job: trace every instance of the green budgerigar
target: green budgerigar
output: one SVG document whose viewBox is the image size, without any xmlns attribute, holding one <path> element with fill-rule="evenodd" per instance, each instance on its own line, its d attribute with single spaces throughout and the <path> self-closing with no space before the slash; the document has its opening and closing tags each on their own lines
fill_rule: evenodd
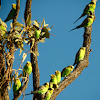
<svg viewBox="0 0 100 100">
<path fill-rule="evenodd" d="M 82 23 L 82 24 L 71 30 L 69 31 L 72 31 L 79 28 L 84 27 L 88 27 L 93 24 L 94 20 L 95 17 L 92 15 L 88 16 Z"/>
<path fill-rule="evenodd" d="M 49 88 L 45 95 L 45 99 L 43 100 L 50 100 L 51 96 L 53 93 L 54 89 L 53 88 Z"/>
<path fill-rule="evenodd" d="M 74 66 L 70 65 L 66 67 L 62 70 L 61 75 L 61 77 L 65 77 L 69 75 L 71 72 L 72 70 L 73 72 Z"/>
<path fill-rule="evenodd" d="M 51 78 L 50 83 L 51 85 L 53 83 L 53 88 L 56 90 L 58 87 L 57 83 L 57 79 L 56 75 L 51 74 Z M 51 82 L 52 82 L 52 83 L 51 83 Z"/>
<path fill-rule="evenodd" d="M 74 23 L 75 23 L 82 17 L 86 15 L 88 15 L 88 16 L 93 14 L 94 11 L 96 6 L 96 1 L 91 1 L 85 8 L 82 14 Z"/>
<path fill-rule="evenodd" d="M 14 16 L 16 9 L 16 4 L 12 4 L 12 8 L 10 12 L 4 22 L 6 22 L 14 18 Z"/>
<path fill-rule="evenodd" d="M 26 74 L 30 75 L 32 71 L 32 65 L 30 61 L 27 61 L 27 62 L 23 69 L 23 76 L 26 77 Z"/>
<path fill-rule="evenodd" d="M 51 74 L 51 78 L 50 82 L 53 82 L 53 84 L 57 84 L 57 79 L 56 75 Z"/>
<path fill-rule="evenodd" d="M 61 80 L 61 72 L 57 70 L 56 69 L 55 74 L 57 79 L 57 83 L 59 83 Z"/>
<path fill-rule="evenodd" d="M 84 59 L 86 48 L 87 47 L 81 47 L 78 51 L 75 58 L 75 62 L 74 62 L 73 66 L 79 62 L 79 61 Z"/>
<path fill-rule="evenodd" d="M 35 30 L 35 39 L 38 40 L 40 38 L 41 30 Z"/>
<path fill-rule="evenodd" d="M 13 90 L 14 94 L 18 93 L 19 90 L 21 86 L 21 83 L 19 78 L 15 78 L 14 81 Z"/>
<path fill-rule="evenodd" d="M 27 95 L 39 93 L 37 94 L 44 94 L 48 91 L 49 87 L 49 83 L 46 83 L 40 87 L 39 88 L 38 90 L 34 91 L 30 92 L 32 93 L 26 94 Z"/>
</svg>

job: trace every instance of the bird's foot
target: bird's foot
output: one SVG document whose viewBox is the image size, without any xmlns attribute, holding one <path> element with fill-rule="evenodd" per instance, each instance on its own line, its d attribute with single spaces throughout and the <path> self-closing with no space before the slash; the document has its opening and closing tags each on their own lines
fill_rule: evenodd
<svg viewBox="0 0 100 100">
<path fill-rule="evenodd" d="M 66 77 L 65 75 L 65 79 L 68 79 L 67 75 Z"/>
</svg>

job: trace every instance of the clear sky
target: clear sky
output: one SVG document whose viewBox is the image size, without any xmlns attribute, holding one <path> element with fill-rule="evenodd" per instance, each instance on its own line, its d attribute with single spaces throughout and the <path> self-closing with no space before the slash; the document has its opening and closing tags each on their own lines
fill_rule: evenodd
<svg viewBox="0 0 100 100">
<path fill-rule="evenodd" d="M 55 70 L 60 70 L 61 72 L 63 68 L 74 63 L 75 56 L 79 48 L 82 46 L 83 42 L 83 38 L 84 28 L 82 28 L 69 32 L 71 29 L 82 23 L 82 22 L 86 17 L 86 16 L 82 18 L 75 24 L 72 23 L 82 14 L 82 13 L 85 7 L 91 0 L 33 0 L 32 5 L 32 20 L 38 19 L 37 20 L 38 22 L 42 22 L 43 17 L 47 23 L 51 26 L 54 25 L 54 26 L 51 31 L 52 35 L 53 34 L 57 36 L 50 36 L 50 39 L 46 39 L 45 43 L 39 43 L 38 46 L 39 53 L 38 62 L 40 73 L 40 85 L 44 84 L 45 82 L 49 82 L 51 73 L 52 74 L 54 74 Z M 96 15 L 96 19 L 94 23 L 93 24 L 92 36 L 91 49 L 93 49 L 89 57 L 89 66 L 86 68 L 84 70 L 78 78 L 73 82 L 63 91 L 57 96 L 56 100 L 99 100 L 100 98 L 100 63 L 99 65 L 100 59 L 100 46 L 99 48 L 100 42 L 100 15 L 100 0 L 98 0 L 97 3 L 95 14 Z M 2 4 L 1 6 L 0 17 L 3 21 L 6 18 L 12 6 L 12 3 L 16 3 L 16 0 L 1 0 Z M 23 23 L 22 19 L 20 18 L 24 18 L 24 11 L 26 3 L 25 4 L 26 0 L 21 0 L 20 3 L 21 6 L 18 18 L 18 22 Z M 30 93 L 33 88 L 32 83 L 32 75 L 30 75 L 29 80 L 28 86 L 25 92 L 26 93 Z M 15 59 L 13 68 L 18 68 L 20 64 L 21 61 Z M 25 96 L 25 100 L 31 100 L 32 96 L 33 95 Z M 14 99 L 13 98 L 13 94 L 11 89 L 10 94 L 10 100 Z M 19 58 L 19 51 L 15 53 L 15 58 Z M 25 65 L 26 61 L 31 59 L 30 58 L 30 54 L 29 54 L 23 65 Z M 7 21 L 8 29 L 11 27 L 9 25 L 12 20 L 8 22 Z M 22 95 L 21 97 L 17 100 L 22 100 Z"/>
</svg>

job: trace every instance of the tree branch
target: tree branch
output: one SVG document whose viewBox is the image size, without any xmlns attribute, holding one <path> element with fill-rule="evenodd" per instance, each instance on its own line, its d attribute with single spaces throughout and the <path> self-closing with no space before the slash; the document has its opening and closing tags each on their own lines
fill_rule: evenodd
<svg viewBox="0 0 100 100">
<path fill-rule="evenodd" d="M 37 55 L 36 57 L 33 53 L 30 54 L 32 66 L 33 68 L 33 72 L 32 70 L 33 74 L 33 82 L 34 90 L 35 90 L 39 87 L 40 79 L 39 71 L 37 59 Z M 27 18 L 29 17 L 31 20 L 31 6 L 32 0 L 27 0 L 26 5 L 25 12 L 24 13 L 24 17 L 26 25 L 27 27 Z M 38 50 L 37 42 L 35 41 L 34 45 L 32 49 L 32 52 L 34 52 Z M 31 41 L 30 47 L 30 49 L 32 45 L 33 45 Z"/>
<path fill-rule="evenodd" d="M 13 64 L 14 52 L 14 48 L 15 48 L 13 43 L 11 43 L 9 51 L 11 58 L 7 60 L 9 60 L 9 64 L 7 64 L 7 71 L 5 68 L 5 63 L 4 52 L 3 52 L 4 48 L 5 47 L 1 46 L 3 47 L 3 51 L 1 48 L 0 52 L 1 54 L 2 52 L 2 55 L 0 54 L 1 56 L 0 57 L 3 57 L 1 59 L 3 60 L 0 60 L 1 61 L 0 64 L 4 65 L 4 66 L 1 67 L 0 65 L 1 68 L 0 69 L 2 72 L 2 74 L 3 80 L 1 80 L 2 82 L 0 82 L 1 83 L 2 83 L 2 89 L 0 91 L 2 91 L 3 94 L 1 94 L 2 100 L 9 100 L 8 88 L 9 84 L 11 81 L 12 68 Z M 20 0 L 17 0 L 17 7 L 15 15 L 13 20 L 13 24 L 17 19 L 20 6 Z M 1 42 L 0 41 L 0 45 L 3 45 Z M 12 35 L 13 37 L 13 32 L 11 33 Z"/>
<path fill-rule="evenodd" d="M 26 6 L 24 14 L 24 17 L 26 25 L 27 27 L 27 18 L 30 17 L 31 19 L 31 6 L 32 0 L 27 0 L 26 2 Z"/>
<path fill-rule="evenodd" d="M 32 73 L 33 71 L 33 83 L 34 89 L 32 90 L 37 90 L 39 88 L 40 84 L 40 77 L 38 65 L 37 58 L 37 56 L 32 53 L 31 54 L 31 60 L 33 69 Z M 36 40 L 32 49 L 33 52 L 38 51 L 38 48 Z M 35 98 L 39 98 L 41 97 L 37 95 L 35 95 L 34 97 L 33 95 L 33 100 L 39 100 L 37 99 Z M 32 46 L 32 42 L 31 45 L 29 46 Z M 40 100 L 41 100 L 42 99 L 40 99 Z"/>
<path fill-rule="evenodd" d="M 60 92 L 61 92 L 70 84 L 79 76 L 84 69 L 84 68 L 88 67 L 89 61 L 88 60 L 91 49 L 90 51 L 91 39 L 91 37 L 92 25 L 90 27 L 86 28 L 84 28 L 84 32 L 85 31 L 83 36 L 84 38 L 83 43 L 83 47 L 86 47 L 86 51 L 84 60 L 80 61 L 76 66 L 75 70 L 69 75 L 68 74 L 68 79 L 65 78 L 62 82 L 59 83 L 59 88 L 57 90 L 56 89 L 52 95 L 50 100 L 55 100 L 55 99 L 58 95 Z M 94 0 L 95 2 L 98 0 Z"/>
<path fill-rule="evenodd" d="M 14 24 L 17 20 L 20 8 L 20 0 L 16 0 L 17 3 L 16 10 L 13 21 Z"/>
</svg>

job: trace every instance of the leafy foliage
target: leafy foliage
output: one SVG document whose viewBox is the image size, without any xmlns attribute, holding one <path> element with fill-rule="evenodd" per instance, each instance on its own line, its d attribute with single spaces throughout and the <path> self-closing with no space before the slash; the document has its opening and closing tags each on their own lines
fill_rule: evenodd
<svg viewBox="0 0 100 100">
<path fill-rule="evenodd" d="M 12 85 L 12 80 L 13 82 L 15 78 L 26 78 L 21 76 L 23 75 L 18 73 L 19 70 L 23 70 L 21 68 L 22 63 L 24 62 L 26 58 L 28 53 L 32 53 L 36 56 L 39 56 L 39 52 L 37 51 L 33 52 L 32 49 L 34 45 L 35 41 L 40 42 L 45 42 L 45 38 L 50 38 L 50 35 L 49 30 L 50 32 L 52 27 L 50 28 L 48 24 L 45 24 L 45 20 L 43 18 L 43 22 L 40 24 L 37 20 L 31 21 L 29 17 L 28 16 L 27 21 L 28 22 L 27 26 L 24 24 L 18 23 L 20 22 L 11 23 L 10 25 L 10 29 L 8 32 L 7 27 L 7 26 L 5 22 L 3 22 L 0 18 L 0 45 L 3 45 L 1 46 L 0 47 L 4 48 L 3 49 L 4 55 L 6 62 L 7 69 L 9 65 L 10 67 L 10 62 L 9 62 L 12 57 L 9 51 L 12 49 L 12 45 L 14 45 L 15 49 L 15 51 L 19 49 L 20 49 L 20 51 L 19 55 L 21 55 L 22 51 L 24 51 L 23 55 L 21 60 L 22 60 L 20 65 L 18 69 L 12 69 L 11 72 L 12 73 L 11 80 L 9 80 L 11 83 L 11 87 L 9 84 L 9 90 L 11 89 Z M 25 51 L 24 48 L 25 45 L 30 45 L 30 43 L 32 43 L 31 47 L 29 51 Z M 5 70 L 5 76 L 3 77 L 6 77 L 6 74 L 7 70 Z M 23 21 L 25 24 L 24 20 Z"/>
</svg>

